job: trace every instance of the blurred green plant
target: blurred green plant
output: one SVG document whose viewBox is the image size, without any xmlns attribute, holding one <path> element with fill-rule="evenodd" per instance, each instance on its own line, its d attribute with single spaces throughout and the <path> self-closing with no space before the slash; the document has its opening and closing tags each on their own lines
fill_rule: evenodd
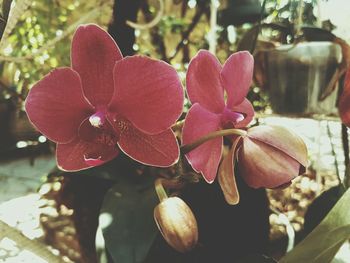
<svg viewBox="0 0 350 263">
<path fill-rule="evenodd" d="M 26 0 L 2 0 L 2 13 L 0 17 L 0 33 L 3 26 L 4 35 L 0 45 L 0 101 L 11 98 L 17 101 L 23 101 L 31 85 L 52 69 L 58 66 L 68 66 L 70 62 L 69 52 L 70 46 L 68 37 L 73 33 L 77 24 L 82 23 L 95 22 L 103 26 L 110 22 L 113 0 L 95 2 L 97 1 L 39 0 L 30 1 Z M 210 0 L 185 0 L 183 1 L 164 1 L 165 11 L 159 24 L 149 30 L 135 30 L 136 42 L 133 48 L 136 52 L 165 60 L 174 65 L 183 78 L 190 59 L 200 48 L 208 48 L 207 37 L 209 30 Z M 269 20 L 284 24 L 291 24 L 298 18 L 299 0 L 281 1 L 267 0 L 266 6 Z M 237 49 L 237 44 L 239 40 L 251 26 L 246 24 L 235 29 L 237 35 L 236 42 L 229 41 L 227 27 L 218 26 L 218 40 L 217 55 L 223 62 L 233 52 Z M 157 11 L 156 1 L 144 1 L 139 11 L 138 22 L 148 22 L 156 15 Z M 313 13 L 316 0 L 303 1 L 303 21 L 308 24 L 315 24 L 316 18 Z M 250 97 L 259 110 L 266 108 L 266 96 L 251 92 Z M 227 1 L 221 1 L 220 9 L 224 9 Z M 6 19 L 10 11 L 12 5 L 9 21 L 6 26 Z"/>
<path fill-rule="evenodd" d="M 94 22 L 102 25 L 106 25 L 108 21 L 105 16 L 100 16 L 101 12 L 109 14 L 110 17 L 112 1 L 100 1 L 97 3 L 93 1 L 44 0 L 32 1 L 28 0 L 18 1 L 13 1 L 8 22 L 4 30 L 3 37 L 0 44 L 0 101 L 11 99 L 21 104 L 32 84 L 38 80 L 52 69 L 58 66 L 68 66 L 70 63 L 70 37 L 75 30 L 78 24 Z"/>
</svg>

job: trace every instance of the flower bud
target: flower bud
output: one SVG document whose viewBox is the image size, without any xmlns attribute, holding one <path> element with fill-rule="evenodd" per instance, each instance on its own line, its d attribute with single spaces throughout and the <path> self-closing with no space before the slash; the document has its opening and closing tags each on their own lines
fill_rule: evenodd
<svg viewBox="0 0 350 263">
<path fill-rule="evenodd" d="M 160 204 L 155 207 L 154 212 L 154 218 L 159 229 L 164 238 L 171 247 L 178 251 L 183 253 L 188 251 L 192 249 L 197 243 L 198 239 L 198 229 L 196 220 L 194 215 L 188 205 L 181 199 L 177 197 L 171 197 L 163 200 Z"/>
<path fill-rule="evenodd" d="M 287 184 L 297 176 L 305 172 L 307 164 L 307 149 L 305 144 L 301 138 L 285 128 L 277 126 L 257 126 L 248 130 L 247 134 L 244 138 L 238 154 L 238 166 L 240 174 L 248 185 L 254 188 L 258 188 L 262 187 L 269 188 L 276 188 Z"/>
</svg>

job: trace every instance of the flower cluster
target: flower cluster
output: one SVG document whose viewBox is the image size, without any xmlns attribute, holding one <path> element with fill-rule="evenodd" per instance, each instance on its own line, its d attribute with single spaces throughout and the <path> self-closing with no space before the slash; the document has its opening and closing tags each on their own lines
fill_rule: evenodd
<svg viewBox="0 0 350 263">
<path fill-rule="evenodd" d="M 59 68 L 50 73 L 32 87 L 26 100 L 25 107 L 30 120 L 36 128 L 51 140 L 57 143 L 56 153 L 58 166 L 65 171 L 76 171 L 100 165 L 116 157 L 120 150 L 133 159 L 144 164 L 161 167 L 169 167 L 179 160 L 180 149 L 175 135 L 171 128 L 182 114 L 184 97 L 183 87 L 175 69 L 167 63 L 142 56 L 123 57 L 117 45 L 107 32 L 95 25 L 85 25 L 78 28 L 73 37 L 71 52 L 71 67 Z M 219 182 L 228 202 L 234 204 L 238 202 L 239 196 L 235 181 L 235 172 L 236 168 L 249 186 L 274 188 L 286 185 L 296 176 L 304 172 L 307 164 L 307 153 L 305 145 L 299 137 L 284 128 L 276 127 L 260 127 L 246 128 L 253 118 L 254 110 L 246 96 L 251 85 L 254 65 L 253 57 L 245 51 L 232 54 L 222 66 L 211 52 L 201 50 L 190 62 L 186 79 L 187 94 L 192 106 L 187 114 L 182 132 L 182 148 L 189 145 L 197 145 L 192 149 L 184 153 L 192 168 L 203 176 L 208 183 L 212 183 L 218 174 Z M 223 158 L 224 136 L 231 142 L 231 150 Z"/>
<path fill-rule="evenodd" d="M 123 57 L 117 45 L 107 32 L 95 25 L 85 25 L 78 28 L 73 36 L 71 52 L 71 67 L 58 68 L 47 75 L 33 86 L 28 95 L 25 106 L 29 119 L 38 130 L 57 144 L 56 153 L 58 167 L 66 171 L 76 171 L 100 165 L 116 157 L 121 151 L 138 162 L 152 166 L 167 167 L 174 165 L 179 159 L 180 152 L 185 155 L 193 170 L 201 174 L 208 183 L 212 183 L 217 176 L 226 200 L 230 204 L 237 204 L 239 200 L 239 192 L 236 185 L 235 174 L 239 174 L 250 187 L 257 188 L 263 187 L 272 188 L 288 185 L 293 178 L 304 172 L 307 164 L 307 150 L 303 141 L 296 135 L 281 127 L 258 126 L 251 128 L 247 128 L 254 115 L 254 109 L 246 97 L 252 81 L 254 61 L 250 53 L 245 51 L 232 54 L 222 66 L 211 52 L 201 50 L 190 62 L 186 78 L 187 95 L 192 105 L 187 114 L 182 131 L 182 144 L 181 149 L 172 128 L 182 113 L 184 100 L 184 90 L 175 69 L 165 62 L 142 56 Z M 175 249 L 181 252 L 185 252 L 193 248 L 198 240 L 198 229 L 196 219 L 190 208 L 178 197 L 168 198 L 159 178 L 156 182 L 156 190 L 161 202 L 154 210 L 155 221 L 166 241 Z M 231 147 L 227 154 L 223 154 L 225 145 Z M 350 116 L 344 115 L 343 119 L 348 120 Z M 349 104 L 343 103 L 346 109 Z"/>
<path fill-rule="evenodd" d="M 182 135 L 183 144 L 189 144 L 211 132 L 227 130 L 238 136 L 231 136 L 232 146 L 230 151 L 223 159 L 219 168 L 223 150 L 223 135 L 207 141 L 188 153 L 186 157 L 194 170 L 201 173 L 208 183 L 213 182 L 217 175 L 227 202 L 236 205 L 239 201 L 239 195 L 235 180 L 235 165 L 237 160 L 239 174 L 250 187 L 257 188 L 263 187 L 274 188 L 288 185 L 293 178 L 305 172 L 307 164 L 307 150 L 305 144 L 299 137 L 282 127 L 276 127 L 260 126 L 251 128 L 246 131 L 242 131 L 235 129 L 245 127 L 251 122 L 254 115 L 253 107 L 246 97 L 252 81 L 254 62 L 250 53 L 244 51 L 232 54 L 222 66 L 216 58 L 209 51 L 201 51 L 190 61 L 186 80 L 188 97 L 193 104 L 188 113 L 185 122 Z"/>
<path fill-rule="evenodd" d="M 103 164 L 117 156 L 120 150 L 132 158 L 145 164 L 163 167 L 170 166 L 178 161 L 179 147 L 173 132 L 170 128 L 182 113 L 184 96 L 182 86 L 176 71 L 169 65 L 161 61 L 151 59 L 143 56 L 123 57 L 112 37 L 97 25 L 86 25 L 78 28 L 73 37 L 71 52 L 71 68 L 57 68 L 33 86 L 26 100 L 25 107 L 29 118 L 36 128 L 51 140 L 57 143 L 56 153 L 58 166 L 62 169 L 68 171 L 76 171 Z"/>
</svg>

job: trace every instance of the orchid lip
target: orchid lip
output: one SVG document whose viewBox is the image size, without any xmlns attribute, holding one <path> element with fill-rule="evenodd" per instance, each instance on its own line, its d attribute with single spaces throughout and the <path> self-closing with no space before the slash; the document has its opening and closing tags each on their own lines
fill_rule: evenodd
<svg viewBox="0 0 350 263">
<path fill-rule="evenodd" d="M 231 122 L 231 123 L 236 124 L 244 120 L 245 118 L 243 114 L 238 112 L 233 111 L 225 107 L 224 110 L 221 115 L 222 122 L 224 125 Z"/>
<path fill-rule="evenodd" d="M 85 119 L 80 126 L 78 135 L 79 133 L 79 138 L 87 142 L 91 142 L 101 144 L 108 146 L 112 146 L 116 145 L 118 140 L 119 140 L 119 134 L 114 132 L 113 129 L 106 118 L 102 114 L 102 121 L 105 123 L 101 126 L 102 125 L 98 125 L 97 120 L 96 123 L 91 124 L 91 118 L 94 121 L 100 117 L 98 116 L 91 115 L 90 118 Z M 97 156 L 93 156 L 93 159 L 99 159 L 97 158 L 99 157 L 95 158 Z M 86 157 L 85 159 L 90 159 L 90 157 Z M 96 124 L 96 126 L 94 125 L 92 124 Z"/>
<path fill-rule="evenodd" d="M 90 156 L 90 158 L 85 155 L 84 156 L 84 160 L 87 165 L 92 166 L 96 166 L 101 164 L 105 162 L 102 160 L 102 156 L 100 156 L 97 158 L 91 158 Z"/>
</svg>

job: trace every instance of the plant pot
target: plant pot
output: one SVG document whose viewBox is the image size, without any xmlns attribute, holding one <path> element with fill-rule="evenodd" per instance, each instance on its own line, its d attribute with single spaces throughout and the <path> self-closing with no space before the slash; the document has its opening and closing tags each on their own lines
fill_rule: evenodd
<svg viewBox="0 0 350 263">
<path fill-rule="evenodd" d="M 325 114 L 337 114 L 336 106 L 337 94 L 336 90 L 323 100 L 321 98 L 327 88 L 328 84 L 338 67 L 342 57 L 341 47 L 335 43 L 329 42 L 304 42 L 294 45 L 283 45 L 274 49 L 265 52 L 266 70 L 268 91 L 273 111 L 278 114 L 291 114 L 302 115 Z"/>
</svg>

